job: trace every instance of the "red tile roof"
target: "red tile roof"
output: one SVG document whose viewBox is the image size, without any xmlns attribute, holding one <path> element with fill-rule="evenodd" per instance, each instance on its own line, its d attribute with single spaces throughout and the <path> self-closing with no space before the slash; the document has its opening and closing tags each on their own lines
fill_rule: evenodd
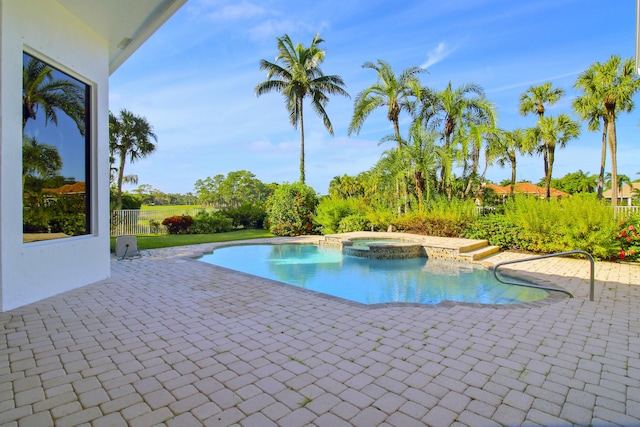
<svg viewBox="0 0 640 427">
<path fill-rule="evenodd" d="M 534 195 L 538 197 L 545 197 L 546 193 L 545 188 L 529 183 L 521 182 L 515 184 L 514 193 L 519 194 L 523 194 Z M 506 195 L 510 194 L 511 185 L 503 186 L 495 185 L 497 184 L 487 183 L 485 187 L 493 189 L 498 195 Z M 551 188 L 550 191 L 551 197 L 565 197 L 571 195 L 565 192 L 552 188 Z"/>
<path fill-rule="evenodd" d="M 74 194 L 85 193 L 85 182 L 77 182 L 73 184 L 66 184 L 60 187 L 53 189 L 43 189 L 43 192 L 58 194 Z"/>
</svg>

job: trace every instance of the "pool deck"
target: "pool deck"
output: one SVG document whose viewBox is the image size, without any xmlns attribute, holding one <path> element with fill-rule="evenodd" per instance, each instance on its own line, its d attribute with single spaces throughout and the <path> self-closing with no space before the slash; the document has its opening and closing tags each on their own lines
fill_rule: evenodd
<svg viewBox="0 0 640 427">
<path fill-rule="evenodd" d="M 192 260 L 188 257 L 210 250 L 214 244 L 144 251 L 140 259 L 112 260 L 112 278 L 0 314 L 0 426 L 245 426 L 487 426 L 498 425 L 559 426 L 582 425 L 640 425 L 640 265 L 597 262 L 595 302 L 589 302 L 589 262 L 578 259 L 554 258 L 516 265 L 517 269 L 565 288 L 577 296 L 552 303 L 494 308 L 463 305 L 369 307 L 319 295 Z M 488 264 L 527 256 L 503 251 L 482 260 Z M 313 238 L 270 239 L 270 241 L 314 242 Z"/>
</svg>

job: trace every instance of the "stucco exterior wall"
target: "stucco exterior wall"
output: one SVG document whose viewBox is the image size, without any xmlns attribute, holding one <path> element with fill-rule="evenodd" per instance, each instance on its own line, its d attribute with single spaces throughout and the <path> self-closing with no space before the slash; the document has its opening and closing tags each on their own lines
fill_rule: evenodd
<svg viewBox="0 0 640 427">
<path fill-rule="evenodd" d="M 53 0 L 0 0 L 0 230 L 0 303 L 4 311 L 106 278 L 110 275 L 108 184 L 108 47 L 106 41 Z M 92 103 L 91 190 L 92 194 L 91 215 L 91 235 L 23 244 L 22 225 L 22 59 L 23 50 L 92 85 Z"/>
</svg>

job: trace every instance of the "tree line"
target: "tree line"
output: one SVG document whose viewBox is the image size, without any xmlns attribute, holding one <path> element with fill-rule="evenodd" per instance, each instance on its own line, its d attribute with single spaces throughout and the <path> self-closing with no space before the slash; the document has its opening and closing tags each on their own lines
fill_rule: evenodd
<svg viewBox="0 0 640 427">
<path fill-rule="evenodd" d="M 375 62 L 365 62 L 362 67 L 376 72 L 376 82 L 356 95 L 348 135 L 358 134 L 374 110 L 383 109 L 393 128 L 393 133 L 382 138 L 381 142 L 395 141 L 396 149 L 384 151 L 380 161 L 369 170 L 354 177 L 336 177 L 335 184 L 363 188 L 359 191 L 376 197 L 399 211 L 409 209 L 411 204 L 421 205 L 437 194 L 452 198 L 481 197 L 487 168 L 495 164 L 511 167 L 511 184 L 516 182 L 518 156 L 538 154 L 542 157 L 546 195 L 549 199 L 556 151 L 580 135 L 580 122 L 567 114 L 549 115 L 546 109 L 565 96 L 565 89 L 554 87 L 552 82 L 531 86 L 519 98 L 519 113 L 525 116 L 532 115 L 537 119 L 530 128 L 507 129 L 499 128 L 495 105 L 487 98 L 482 86 L 472 82 L 455 87 L 451 81 L 442 91 L 425 86 L 420 79 L 428 70 L 418 67 L 409 67 L 397 75 L 387 61 L 379 60 Z M 326 53 L 318 46 L 325 41 L 316 34 L 308 48 L 299 43 L 294 45 L 287 34 L 277 39 L 277 54 L 275 62 L 260 60 L 260 70 L 267 70 L 267 79 L 255 87 L 256 96 L 275 91 L 283 96 L 292 126 L 300 129 L 300 182 L 304 183 L 304 126 L 303 105 L 306 98 L 310 99 L 312 108 L 322 119 L 329 133 L 333 135 L 333 129 L 325 108 L 331 95 L 349 96 L 341 76 L 324 74 L 320 67 Z M 616 205 L 618 192 L 616 122 L 619 114 L 632 112 L 634 96 L 640 87 L 640 82 L 633 70 L 633 61 L 613 54 L 608 61 L 594 63 L 578 77 L 574 85 L 579 94 L 572 102 L 573 109 L 580 120 L 586 121 L 588 130 L 602 132 L 602 155 L 596 190 L 601 198 L 604 187 L 607 147 L 611 161 L 612 204 Z M 400 128 L 401 114 L 409 115 L 410 124 L 404 135 Z M 350 195 L 354 188 L 345 190 Z"/>
</svg>

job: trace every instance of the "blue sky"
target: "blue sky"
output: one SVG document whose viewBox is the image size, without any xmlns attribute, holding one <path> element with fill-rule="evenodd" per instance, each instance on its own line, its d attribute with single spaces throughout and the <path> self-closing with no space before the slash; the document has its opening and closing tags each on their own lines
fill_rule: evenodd
<svg viewBox="0 0 640 427">
<path fill-rule="evenodd" d="M 357 93 L 376 82 L 376 72 L 361 67 L 364 62 L 381 59 L 390 63 L 397 74 L 409 66 L 423 66 L 429 72 L 421 78 L 424 85 L 441 91 L 451 81 L 454 88 L 472 82 L 481 85 L 498 110 L 498 126 L 508 130 L 535 125 L 536 118 L 518 115 L 518 97 L 530 87 L 548 81 L 566 90 L 566 96 L 547 110 L 547 114 L 570 113 L 576 76 L 597 61 L 604 62 L 613 54 L 632 58 L 635 48 L 635 1 L 565 0 L 532 0 L 524 2 L 509 0 L 432 0 L 393 2 L 378 0 L 323 1 L 289 0 L 190 0 L 126 62 L 110 77 L 110 108 L 115 114 L 123 107 L 147 118 L 158 136 L 157 151 L 149 157 L 125 166 L 125 174 L 138 174 L 139 184 L 148 184 L 166 193 L 185 193 L 193 190 L 195 180 L 239 170 L 249 170 L 264 182 L 295 182 L 299 176 L 299 132 L 290 125 L 282 97 L 275 92 L 256 98 L 253 88 L 267 77 L 259 68 L 260 59 L 275 60 L 277 38 L 287 33 L 295 43 L 309 44 L 315 33 L 320 33 L 327 56 L 322 66 L 324 73 L 342 76 L 352 99 L 332 97 L 327 108 L 336 135 L 332 138 L 310 108 L 305 109 L 306 182 L 324 195 L 332 178 L 341 174 L 355 175 L 372 167 L 391 143 L 378 145 L 381 138 L 393 132 L 384 109 L 372 112 L 358 135 L 346 135 Z M 556 152 L 554 178 L 580 169 L 597 175 L 600 162 L 600 133 L 587 131 L 585 125 L 580 138 L 569 142 L 566 148 Z M 618 120 L 618 172 L 636 179 L 640 171 L 640 107 Z M 518 158 L 518 178 L 536 182 L 544 176 L 542 158 L 535 156 Z M 487 179 L 497 182 L 510 177 L 510 170 L 496 165 L 487 170 Z M 411 119 L 401 114 L 401 131 L 405 136 Z"/>
</svg>

